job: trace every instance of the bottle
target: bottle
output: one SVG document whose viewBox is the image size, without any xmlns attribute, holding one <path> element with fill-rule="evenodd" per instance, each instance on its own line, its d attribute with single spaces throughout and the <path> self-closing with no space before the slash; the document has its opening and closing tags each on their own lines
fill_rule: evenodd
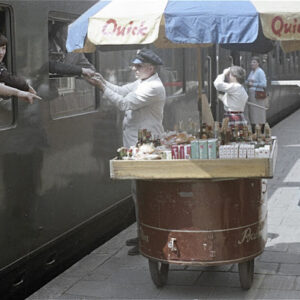
<svg viewBox="0 0 300 300">
<path fill-rule="evenodd" d="M 272 142 L 271 129 L 268 123 L 265 123 L 264 131 L 265 135 L 265 143 L 269 145 L 272 145 Z"/>
<path fill-rule="evenodd" d="M 231 141 L 234 142 L 238 142 L 239 136 L 239 128 L 237 124 L 236 123 L 233 129 L 232 127 L 232 136 Z"/>
<path fill-rule="evenodd" d="M 152 136 L 151 131 L 146 131 L 146 142 L 147 144 L 151 143 L 152 139 Z"/>
<path fill-rule="evenodd" d="M 204 139 L 208 139 L 207 128 L 206 123 L 203 123 L 201 135 L 201 137 L 199 138 Z"/>
<path fill-rule="evenodd" d="M 231 128 L 230 130 L 229 126 L 226 130 L 225 135 L 225 139 L 224 143 L 225 145 L 229 144 L 232 138 Z"/>
<path fill-rule="evenodd" d="M 214 124 L 214 138 L 218 138 L 220 134 L 220 131 L 219 122 L 215 121 Z"/>
<path fill-rule="evenodd" d="M 208 138 L 213 138 L 214 137 L 214 133 L 211 125 L 207 125 L 207 134 Z"/>
<path fill-rule="evenodd" d="M 256 141 L 257 139 L 258 144 L 262 144 L 263 142 L 262 134 L 261 130 L 261 126 L 258 124 L 256 124 L 255 127 Z"/>
<path fill-rule="evenodd" d="M 143 133 L 142 129 L 138 129 L 138 140 L 136 144 L 136 147 L 138 147 L 142 145 L 142 137 Z"/>
</svg>

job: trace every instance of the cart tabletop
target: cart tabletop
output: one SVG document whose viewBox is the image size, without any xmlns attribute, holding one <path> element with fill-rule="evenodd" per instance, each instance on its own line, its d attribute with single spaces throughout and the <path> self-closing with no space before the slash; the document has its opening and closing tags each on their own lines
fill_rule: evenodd
<svg viewBox="0 0 300 300">
<path fill-rule="evenodd" d="M 243 159 L 239 158 L 235 159 L 206 159 L 190 160 L 186 159 L 168 160 L 118 160 L 116 159 L 110 160 L 110 177 L 114 179 L 134 179 L 147 180 L 190 179 L 224 179 L 247 178 L 272 178 L 274 173 L 278 148 L 277 143 L 277 139 L 274 138 L 270 158 L 263 158 Z"/>
</svg>

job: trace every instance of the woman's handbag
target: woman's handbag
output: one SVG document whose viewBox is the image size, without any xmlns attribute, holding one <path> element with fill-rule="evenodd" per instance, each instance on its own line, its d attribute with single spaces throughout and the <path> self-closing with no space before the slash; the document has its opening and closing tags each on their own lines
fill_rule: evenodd
<svg viewBox="0 0 300 300">
<path fill-rule="evenodd" d="M 255 98 L 259 100 L 262 100 L 266 98 L 267 97 L 267 93 L 265 89 L 265 87 L 263 91 L 260 91 L 256 90 L 255 93 Z"/>
</svg>

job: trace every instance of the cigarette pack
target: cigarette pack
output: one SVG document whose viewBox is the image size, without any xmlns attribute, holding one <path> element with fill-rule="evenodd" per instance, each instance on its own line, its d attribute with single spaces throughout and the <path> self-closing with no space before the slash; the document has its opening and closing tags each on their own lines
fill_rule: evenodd
<svg viewBox="0 0 300 300">
<path fill-rule="evenodd" d="M 199 140 L 194 140 L 192 141 L 191 142 L 191 159 L 199 159 L 200 157 L 199 144 Z"/>
<path fill-rule="evenodd" d="M 208 142 L 208 159 L 216 159 L 217 157 L 217 139 L 209 139 Z"/>
<path fill-rule="evenodd" d="M 200 159 L 208 159 L 208 141 L 205 139 L 200 139 L 199 142 L 199 147 Z"/>
</svg>

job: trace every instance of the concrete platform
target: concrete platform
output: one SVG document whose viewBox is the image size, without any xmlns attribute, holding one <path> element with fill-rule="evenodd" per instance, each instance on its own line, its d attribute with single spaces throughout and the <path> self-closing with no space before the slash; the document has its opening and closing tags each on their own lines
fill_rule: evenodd
<svg viewBox="0 0 300 300">
<path fill-rule="evenodd" d="M 125 240 L 135 235 L 137 225 L 134 224 L 75 264 L 70 268 L 29 297 L 28 300 L 39 299 L 300 299 L 300 148 L 300 110 L 272 128 L 272 135 L 277 135 L 279 148 L 274 179 L 268 180 L 268 241 L 264 253 L 255 259 L 255 268 L 254 281 L 250 290 L 244 292 L 240 287 L 237 265 L 226 265 L 218 267 L 179 267 L 171 264 L 167 284 L 161 289 L 156 288 L 151 279 L 148 267 L 148 260 L 142 256 L 128 256 L 126 251 L 130 248 L 125 246 Z"/>
</svg>

